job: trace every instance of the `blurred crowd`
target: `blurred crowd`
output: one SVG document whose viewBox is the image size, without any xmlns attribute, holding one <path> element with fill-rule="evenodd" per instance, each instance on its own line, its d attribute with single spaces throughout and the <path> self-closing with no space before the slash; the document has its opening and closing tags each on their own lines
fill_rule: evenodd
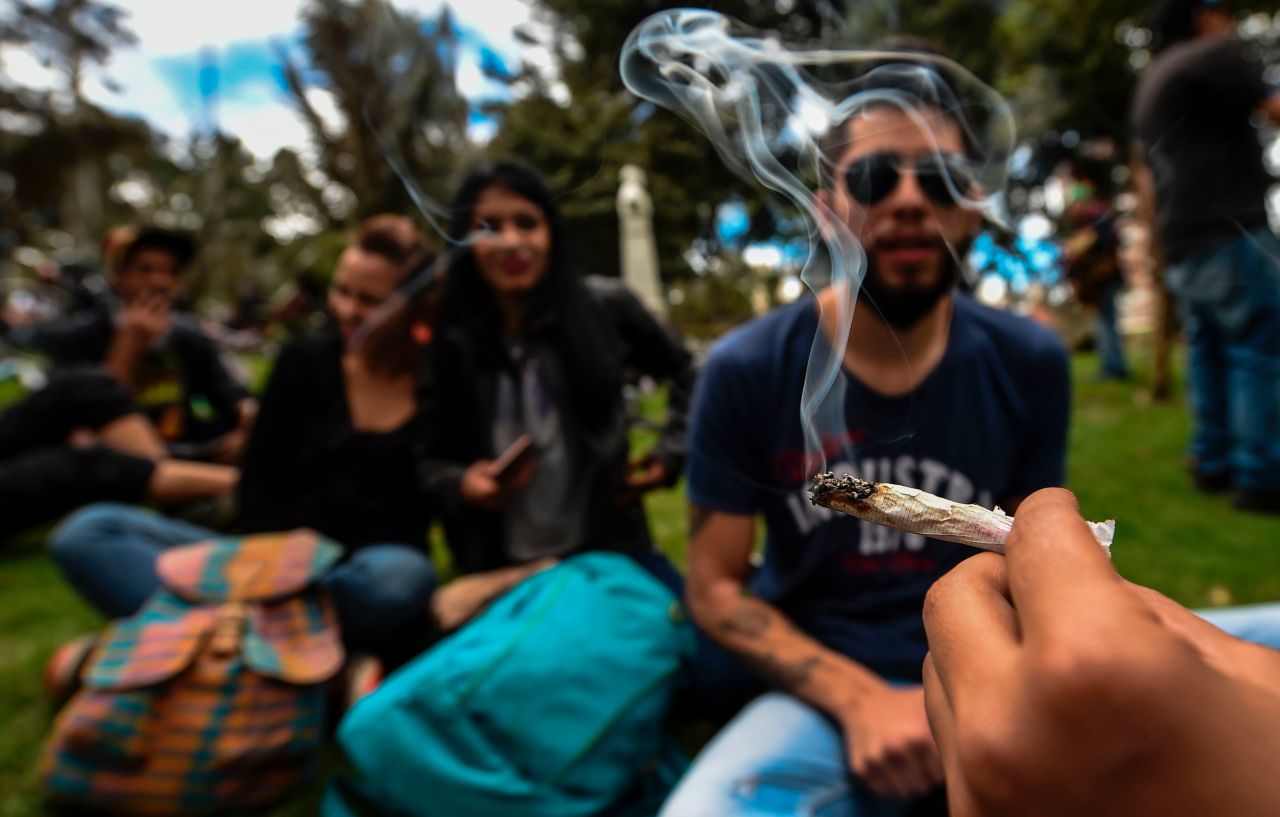
<svg viewBox="0 0 1280 817">
<path fill-rule="evenodd" d="M 272 310 L 250 292 L 221 325 L 197 321 L 184 301 L 183 276 L 199 249 L 185 233 L 136 224 L 107 231 L 97 267 L 41 265 L 36 289 L 8 297 L 0 321 L 5 345 L 48 366 L 0 416 L 0 541 L 38 529 L 64 578 L 112 627 L 53 656 L 47 677 L 63 706 L 40 769 L 52 801 L 122 813 L 211 813 L 269 805 L 300 780 L 329 735 L 350 763 L 328 782 L 323 813 L 441 814 L 1059 814 L 1270 814 L 1280 807 L 1272 766 L 1280 741 L 1280 613 L 1272 606 L 1198 616 L 1116 576 L 1064 490 L 1070 402 L 1068 351 L 1046 293 L 1017 315 L 966 293 L 964 260 L 981 230 L 965 126 L 944 66 L 904 50 L 869 68 L 860 87 L 873 92 L 824 145 L 833 183 L 814 194 L 867 251 L 867 271 L 851 321 L 834 286 L 781 307 L 723 335 L 697 363 L 681 337 L 617 280 L 581 275 L 552 190 L 538 171 L 508 158 L 473 166 L 454 191 L 446 237 L 426 236 L 407 214 L 372 215 L 349 238 L 325 285 L 309 278 Z M 1128 234 L 1148 229 L 1187 337 L 1194 430 L 1188 479 L 1252 512 L 1280 512 L 1280 244 L 1265 221 L 1266 176 L 1254 117 L 1280 122 L 1280 95 L 1236 47 L 1225 2 L 1171 0 L 1160 7 L 1161 47 L 1135 98 L 1128 192 L 1114 151 L 1079 150 L 1056 170 L 1058 237 L 1049 266 L 1089 317 L 1103 380 L 1131 377 L 1121 324 Z M 805 492 L 819 467 L 1017 514 L 1005 558 L 815 508 Z M 686 571 L 655 547 L 643 496 L 684 479 L 690 510 Z M 636 451 L 631 383 L 660 383 L 666 410 L 653 444 Z M 809 426 L 811 361 L 827 356 L 840 383 L 833 425 Z M 715 734 L 690 764 L 671 737 L 692 722 Z M 273 354 L 260 384 L 228 352 Z"/>
</svg>

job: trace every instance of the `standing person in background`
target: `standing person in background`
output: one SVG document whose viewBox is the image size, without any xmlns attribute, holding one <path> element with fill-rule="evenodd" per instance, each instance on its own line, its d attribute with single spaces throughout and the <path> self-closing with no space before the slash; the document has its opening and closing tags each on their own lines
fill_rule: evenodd
<svg viewBox="0 0 1280 817">
<path fill-rule="evenodd" d="M 1165 282 L 1179 304 L 1188 337 L 1188 376 L 1194 423 L 1190 449 L 1192 474 L 1197 487 L 1208 492 L 1234 488 L 1237 508 L 1280 513 L 1280 242 L 1268 227 L 1265 198 L 1274 179 L 1266 172 L 1256 115 L 1280 124 L 1280 91 L 1265 84 L 1261 67 L 1249 59 L 1235 36 L 1230 5 L 1222 0 L 1165 0 L 1154 13 L 1157 54 L 1140 79 L 1132 110 L 1134 177 L 1144 216 L 1152 223 L 1166 266 Z"/>
<path fill-rule="evenodd" d="M 381 309 L 400 295 L 410 272 L 422 268 L 432 257 L 421 234 L 405 216 L 381 215 L 364 221 L 354 242 L 342 253 L 329 290 L 330 327 L 294 341 L 282 350 L 263 395 L 261 412 L 248 445 L 240 487 L 241 525 L 246 532 L 270 532 L 309 527 L 347 547 L 347 555 L 323 580 L 334 596 L 346 641 L 354 649 L 375 654 L 390 666 L 402 663 L 425 645 L 429 630 L 428 603 L 436 581 L 425 548 L 432 511 L 419 475 L 423 439 L 428 438 L 427 411 L 418 376 L 430 333 L 428 302 L 410 298 L 384 316 Z M 167 548 L 211 537 L 214 532 L 136 508 L 101 503 L 69 517 L 51 536 L 50 550 L 69 581 L 104 615 L 117 618 L 135 612 L 155 589 L 154 560 Z"/>
<path fill-rule="evenodd" d="M 551 193 L 536 171 L 507 160 L 474 169 L 462 183 L 453 203 L 452 239 L 473 242 L 447 271 L 437 343 L 433 345 L 435 461 L 430 468 L 454 561 L 465 575 L 440 589 L 432 604 L 443 629 L 454 629 L 530 573 L 554 559 L 590 548 L 628 552 L 672 587 L 679 582 L 674 570 L 654 549 L 639 497 L 647 490 L 676 482 L 683 464 L 686 405 L 694 376 L 691 357 L 679 340 L 644 309 L 636 297 L 617 281 L 579 277 L 569 264 L 570 246 Z M 668 384 L 668 422 L 655 449 L 632 462 L 622 390 L 625 369 L 648 374 Z M 500 471 L 494 461 L 524 435 L 533 440 L 532 455 L 522 467 Z"/>
<path fill-rule="evenodd" d="M 182 284 L 182 273 L 194 257 L 195 247 L 186 234 L 152 228 L 141 230 L 118 251 L 110 269 L 111 296 L 97 299 L 85 310 L 54 322 L 9 331 L 9 341 L 51 357 L 55 367 L 104 365 L 131 394 L 136 404 L 147 414 L 166 443 L 180 453 L 192 453 L 237 463 L 256 412 L 256 403 L 229 374 L 212 341 L 193 318 L 174 309 Z M 117 242 L 121 235 L 114 232 L 108 235 Z M 104 242 L 104 253 L 114 252 Z"/>
<path fill-rule="evenodd" d="M 1068 278 L 1079 301 L 1097 312 L 1095 338 L 1100 367 L 1097 375 L 1099 379 L 1127 380 L 1129 373 L 1118 318 L 1119 298 L 1124 289 L 1124 278 L 1119 259 L 1119 240 L 1115 213 L 1107 193 L 1110 189 L 1108 165 L 1102 161 L 1077 158 L 1070 161 L 1066 192 L 1066 205 L 1062 219 L 1066 236 L 1063 243 Z"/>
</svg>

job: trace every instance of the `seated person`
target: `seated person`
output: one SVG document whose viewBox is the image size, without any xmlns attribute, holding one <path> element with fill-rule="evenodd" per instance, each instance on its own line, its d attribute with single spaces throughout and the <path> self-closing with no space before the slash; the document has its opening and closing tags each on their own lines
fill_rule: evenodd
<svg viewBox="0 0 1280 817">
<path fill-rule="evenodd" d="M 0 413 L 0 521 L 0 542 L 28 528 L 55 521 L 60 517 L 91 502 L 110 501 L 171 505 L 229 495 L 235 488 L 239 473 L 233 466 L 172 460 L 148 419 L 139 413 L 125 389 L 107 372 L 93 368 L 55 372 L 48 385 Z"/>
<path fill-rule="evenodd" d="M 330 326 L 319 334 L 294 341 L 283 349 L 263 395 L 261 413 L 249 442 L 239 491 L 242 527 L 249 532 L 312 528 L 348 547 L 348 556 L 326 578 L 337 604 L 347 643 L 396 664 L 420 649 L 427 634 L 427 608 L 435 577 L 424 550 L 431 511 L 417 473 L 419 442 L 428 435 L 417 383 L 425 325 L 414 311 L 422 308 L 406 299 L 371 331 L 363 328 L 429 256 L 424 240 L 408 218 L 383 214 L 365 221 L 354 243 L 342 254 L 329 291 Z M 115 618 L 136 611 L 156 587 L 152 563 L 162 549 L 211 537 L 210 531 L 130 507 L 98 504 L 64 521 L 50 541 L 52 553 L 69 581 L 101 612 Z"/>
<path fill-rule="evenodd" d="M 925 701 L 945 769 L 951 814 L 957 817 L 1127 815 L 1263 817 L 1280 813 L 1280 780 L 1274 772 L 1280 747 L 1280 651 L 1238 640 L 1154 591 L 1124 581 L 1095 543 L 1070 493 L 1053 488 L 1029 496 L 1017 514 L 1003 557 L 983 553 L 956 568 L 931 589 L 925 615 L 930 651 L 924 667 Z M 1249 617 L 1251 638 L 1269 631 L 1271 648 L 1280 646 L 1280 612 L 1260 607 L 1261 612 L 1234 611 L 1230 617 L 1237 626 Z"/>
<path fill-rule="evenodd" d="M 477 168 L 466 177 L 453 201 L 452 239 L 473 242 L 449 267 L 441 301 L 441 323 L 432 352 L 434 460 L 427 470 L 435 489 L 454 561 L 464 576 L 441 588 L 432 604 L 442 628 L 454 629 L 497 596 L 549 561 L 590 548 L 628 552 L 674 589 L 680 579 L 668 562 L 654 551 L 639 495 L 650 488 L 674 483 L 682 466 L 685 409 L 693 375 L 691 357 L 678 339 L 645 310 L 636 297 L 617 282 L 579 278 L 569 263 L 570 250 L 551 191 L 532 169 L 505 161 Z M 631 463 L 623 392 L 624 367 L 669 383 L 668 422 L 657 447 Z M 495 472 L 494 460 L 525 434 L 532 438 L 534 454 L 522 467 L 506 474 Z"/>
<path fill-rule="evenodd" d="M 733 331 L 716 343 L 703 367 L 692 414 L 688 488 L 691 510 L 687 598 L 692 617 L 712 643 L 699 658 L 699 683 L 709 704 L 732 710 L 749 702 L 703 751 L 663 808 L 664 817 L 815 814 L 896 815 L 937 806 L 943 767 L 927 723 L 920 669 L 926 650 L 922 618 L 925 594 L 934 581 L 975 552 L 972 548 L 882 528 L 811 505 L 808 482 L 827 457 L 832 470 L 919 488 L 959 502 L 1016 508 L 1021 496 L 1064 480 L 1069 405 L 1068 358 L 1055 334 L 1027 319 L 985 307 L 955 290 L 960 263 L 982 222 L 970 199 L 982 193 L 969 173 L 964 108 L 952 104 L 947 80 L 925 62 L 875 67 L 862 82 L 871 100 L 832 128 L 822 146 L 832 170 L 817 193 L 830 230 L 865 247 L 867 265 L 850 324 L 837 323 L 845 287 L 837 284 Z M 811 437 L 801 423 L 811 354 L 836 362 L 842 400 Z M 767 535 L 761 568 L 752 570 L 757 516 L 763 516 Z"/>
<path fill-rule="evenodd" d="M 175 311 L 174 304 L 181 288 L 181 273 L 194 257 L 194 245 L 186 235 L 159 229 L 144 229 L 118 252 L 116 265 L 110 270 L 111 294 L 94 301 L 86 310 L 51 323 L 9 329 L 8 340 L 15 345 L 43 353 L 53 360 L 54 367 L 104 365 L 129 390 L 138 406 L 148 415 L 166 443 L 182 456 L 214 457 L 227 462 L 238 461 L 256 406 L 229 374 L 211 340 L 191 316 Z"/>
</svg>

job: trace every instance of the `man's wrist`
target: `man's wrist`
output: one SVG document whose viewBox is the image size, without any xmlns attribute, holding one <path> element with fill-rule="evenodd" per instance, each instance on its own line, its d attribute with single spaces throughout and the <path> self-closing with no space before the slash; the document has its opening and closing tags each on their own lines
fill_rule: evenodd
<svg viewBox="0 0 1280 817">
<path fill-rule="evenodd" d="M 862 717 L 876 694 L 887 690 L 889 684 L 869 670 L 842 656 L 834 655 L 824 663 L 820 672 L 815 673 L 813 684 L 822 706 L 842 721 Z"/>
</svg>

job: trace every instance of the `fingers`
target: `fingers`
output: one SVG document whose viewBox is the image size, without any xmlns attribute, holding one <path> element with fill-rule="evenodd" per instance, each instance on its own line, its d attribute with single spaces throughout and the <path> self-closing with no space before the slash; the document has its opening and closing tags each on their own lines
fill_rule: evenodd
<svg viewBox="0 0 1280 817">
<path fill-rule="evenodd" d="M 1006 548 L 1009 589 L 1025 637 L 1066 627 L 1074 632 L 1088 627 L 1088 623 L 1112 618 L 1118 608 L 1134 597 L 1125 591 L 1112 565 L 1081 516 L 1074 495 L 1064 489 L 1050 488 L 1033 493 L 1018 508 Z"/>
<path fill-rule="evenodd" d="M 933 790 L 943 780 L 941 762 L 935 747 L 931 745 L 913 745 L 886 753 L 874 762 L 868 762 L 859 777 L 873 793 L 880 797 L 904 800 L 924 795 Z"/>
<path fill-rule="evenodd" d="M 955 728 L 955 715 L 949 696 L 941 681 L 932 652 L 925 657 L 922 673 L 926 714 L 933 737 L 943 758 L 949 760 L 952 751 Z"/>
<path fill-rule="evenodd" d="M 997 689 L 1009 666 L 1015 660 L 1019 639 L 1017 617 L 1008 597 L 1009 589 L 1005 559 L 993 553 L 982 553 L 966 560 L 941 579 L 929 590 L 924 609 L 924 620 L 931 656 L 930 663 L 937 682 L 951 707 L 966 705 L 973 695 L 986 695 Z"/>
</svg>

